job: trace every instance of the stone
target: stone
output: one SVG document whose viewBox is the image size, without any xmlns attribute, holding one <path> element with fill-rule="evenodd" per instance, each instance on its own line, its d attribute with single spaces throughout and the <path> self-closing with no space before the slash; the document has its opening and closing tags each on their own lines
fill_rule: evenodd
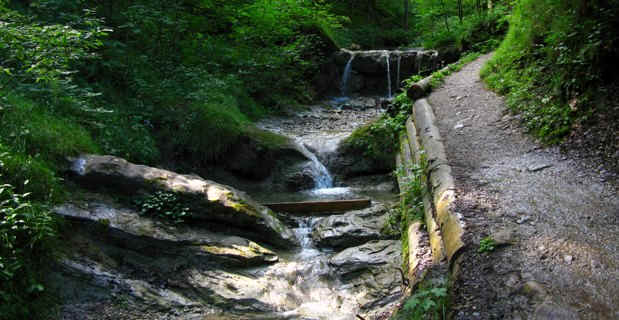
<svg viewBox="0 0 619 320">
<path fill-rule="evenodd" d="M 523 285 L 521 289 L 522 293 L 535 301 L 544 301 L 548 295 L 548 294 L 545 288 L 539 283 L 535 281 L 531 280 L 530 281 L 526 281 Z"/>
<path fill-rule="evenodd" d="M 516 234 L 514 229 L 503 229 L 495 232 L 491 234 L 491 238 L 493 239 L 495 244 L 499 246 L 506 245 L 510 245 L 516 243 Z"/>
<path fill-rule="evenodd" d="M 252 180 L 263 180 L 272 175 L 278 167 L 284 167 L 298 163 L 298 162 L 308 160 L 298 149 L 294 141 L 287 137 L 255 128 L 251 135 L 243 137 L 233 145 L 231 150 L 227 151 L 224 157 L 223 166 L 225 169 L 241 177 Z M 258 138 L 263 136 L 270 137 L 269 140 L 280 141 L 276 143 L 262 141 Z"/>
<path fill-rule="evenodd" d="M 282 179 L 287 191 L 296 192 L 296 191 L 307 190 L 311 189 L 315 187 L 315 183 L 313 170 L 311 161 L 306 161 L 290 167 L 284 170 L 282 174 Z"/>
<path fill-rule="evenodd" d="M 360 246 L 345 249 L 329 259 L 329 264 L 334 267 L 336 272 L 341 275 L 345 275 L 379 266 L 392 265 L 395 267 L 399 266 L 401 245 L 399 240 L 374 240 Z"/>
<path fill-rule="evenodd" d="M 535 311 L 533 316 L 533 320 L 576 320 L 581 319 L 577 311 L 570 307 L 564 306 L 548 301 L 538 306 Z"/>
<path fill-rule="evenodd" d="M 223 223 L 241 230 L 248 230 L 248 237 L 264 241 L 283 248 L 290 248 L 298 245 L 298 241 L 293 232 L 280 222 L 271 210 L 257 203 L 245 194 L 231 187 L 193 175 L 184 175 L 166 170 L 131 163 L 124 159 L 112 156 L 88 155 L 83 155 L 71 160 L 71 171 L 77 180 L 88 187 L 95 188 L 104 186 L 129 195 L 137 195 L 141 192 L 151 192 L 159 190 L 174 193 L 190 208 L 191 214 L 189 218 L 193 219 Z"/>
<path fill-rule="evenodd" d="M 535 172 L 540 171 L 553 166 L 552 164 L 537 163 L 535 164 L 534 164 L 527 166 L 527 171 L 531 172 Z"/>
<path fill-rule="evenodd" d="M 326 247 L 339 248 L 355 246 L 362 244 L 371 240 L 376 240 L 386 238 L 380 231 L 387 218 L 387 210 L 383 205 L 379 204 L 366 209 L 355 211 L 351 211 L 341 215 L 334 215 L 324 218 L 317 222 L 312 233 L 312 237 L 315 244 L 319 247 Z"/>
<path fill-rule="evenodd" d="M 520 217 L 517 221 L 518 224 L 522 224 L 530 220 L 530 217 L 528 216 L 524 216 Z"/>
<path fill-rule="evenodd" d="M 184 256 L 184 260 L 195 260 L 201 263 L 217 263 L 232 266 L 246 267 L 272 263 L 278 261 L 278 256 L 273 252 L 252 241 L 239 237 L 214 233 L 193 225 L 173 224 L 143 216 L 131 209 L 120 206 L 106 200 L 96 200 L 79 203 L 67 203 L 54 208 L 53 212 L 69 220 L 78 222 L 74 227 L 88 228 L 92 232 L 101 233 L 106 240 L 124 248 L 129 248 L 138 252 L 155 256 L 166 254 L 172 256 Z"/>
<path fill-rule="evenodd" d="M 565 263 L 569 265 L 570 264 L 571 264 L 573 260 L 573 256 L 569 255 L 565 255 L 564 258 Z"/>
</svg>

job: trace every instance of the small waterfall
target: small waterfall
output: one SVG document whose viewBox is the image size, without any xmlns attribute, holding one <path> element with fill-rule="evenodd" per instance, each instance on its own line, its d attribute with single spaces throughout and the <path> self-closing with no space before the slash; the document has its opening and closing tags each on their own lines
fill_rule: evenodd
<svg viewBox="0 0 619 320">
<path fill-rule="evenodd" d="M 396 90 L 398 90 L 401 86 L 400 74 L 401 64 L 401 60 L 402 56 L 399 54 L 398 53 L 397 62 L 397 75 Z"/>
<path fill-rule="evenodd" d="M 299 150 L 311 161 L 311 165 L 312 173 L 315 183 L 315 189 L 319 189 L 330 188 L 333 186 L 333 179 L 327 169 L 318 159 L 315 154 L 311 152 L 304 146 L 302 142 L 298 141 Z"/>
<path fill-rule="evenodd" d="M 352 62 L 355 56 L 352 52 L 351 55 L 345 67 L 342 77 L 340 87 L 341 93 L 343 97 L 344 97 L 348 96 L 348 80 L 349 82 L 352 66 Z"/>
<path fill-rule="evenodd" d="M 391 81 L 390 68 L 390 64 L 389 59 L 390 55 L 388 51 L 385 52 L 387 71 L 388 89 L 388 98 L 390 98 L 392 97 L 391 86 Z"/>
<path fill-rule="evenodd" d="M 301 248 L 311 248 L 312 246 L 311 231 L 312 233 L 312 218 L 308 217 L 304 218 L 299 218 L 297 221 L 299 225 L 298 228 L 293 229 L 297 238 L 300 242 Z"/>
</svg>

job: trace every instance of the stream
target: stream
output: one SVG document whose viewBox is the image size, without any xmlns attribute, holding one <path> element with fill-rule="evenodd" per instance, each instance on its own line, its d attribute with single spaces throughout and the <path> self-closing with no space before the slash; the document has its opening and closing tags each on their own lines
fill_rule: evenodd
<svg viewBox="0 0 619 320">
<path fill-rule="evenodd" d="M 337 216 L 324 217 L 296 216 L 291 220 L 297 226 L 293 229 L 302 246 L 294 252 L 280 253 L 280 262 L 264 269 L 256 270 L 254 274 L 269 284 L 262 299 L 269 304 L 277 306 L 279 310 L 272 315 L 277 318 L 292 319 L 334 319 L 348 320 L 356 319 L 357 314 L 373 318 L 392 309 L 402 293 L 398 271 L 400 243 L 396 240 L 379 240 L 380 223 L 373 224 L 376 237 L 375 242 L 387 241 L 389 246 L 378 248 L 374 253 L 377 257 L 369 257 L 367 262 L 359 254 L 364 248 L 351 244 L 349 249 L 342 245 L 337 248 L 317 247 L 314 238 L 320 237 L 315 228 L 321 223 L 329 228 L 337 229 L 338 224 L 330 225 L 324 221 Z M 384 111 L 378 106 L 380 98 L 365 97 L 350 100 L 341 99 L 313 107 L 292 117 L 267 119 L 257 124 L 261 128 L 289 136 L 298 142 L 303 152 L 312 163 L 316 188 L 289 194 L 276 194 L 262 193 L 250 194 L 256 199 L 263 201 L 345 199 L 369 197 L 374 201 L 372 207 L 364 210 L 377 216 L 376 222 L 385 222 L 387 212 L 383 209 L 398 199 L 395 190 L 385 182 L 382 186 L 350 187 L 343 182 L 335 179 L 321 161 L 335 151 L 339 142 L 346 137 L 356 128 L 379 116 Z M 354 253 L 338 264 L 337 257 L 346 254 Z M 357 212 L 339 214 L 344 224 L 345 217 Z M 382 258 L 391 257 L 391 261 L 378 257 L 383 252 Z M 344 270 L 352 267 L 353 271 Z"/>
<path fill-rule="evenodd" d="M 339 151 L 339 144 L 356 129 L 379 117 L 384 111 L 385 101 L 399 88 L 400 70 L 420 68 L 411 62 L 419 60 L 416 52 L 391 54 L 385 51 L 351 53 L 344 63 L 339 79 L 339 96 L 285 116 L 267 118 L 255 124 L 260 128 L 290 137 L 306 160 L 301 160 L 303 173 L 311 175 L 311 186 L 294 192 L 274 191 L 268 188 L 244 189 L 250 197 L 260 203 L 297 201 L 369 198 L 372 206 L 364 209 L 316 216 L 278 213 L 280 220 L 292 230 L 300 245 L 293 249 L 275 249 L 262 242 L 258 244 L 236 236 L 246 233 L 224 223 L 174 225 L 145 217 L 104 194 L 88 193 L 76 202 L 54 209 L 63 215 L 85 218 L 75 223 L 80 226 L 66 236 L 67 246 L 74 248 L 59 264 L 49 280 L 60 288 L 60 298 L 68 302 L 62 308 L 60 319 L 127 319 L 181 319 L 185 320 L 258 319 L 348 320 L 359 319 L 386 319 L 401 302 L 404 292 L 402 274 L 397 270 L 401 265 L 401 241 L 381 232 L 398 198 L 397 187 L 389 169 L 368 172 L 367 168 L 354 173 L 330 172 L 330 168 L 353 166 L 364 160 Z M 371 85 L 379 75 L 381 88 L 376 96 L 361 96 L 358 91 L 361 83 Z M 373 75 L 363 74 L 362 70 L 371 70 Z"/>
</svg>

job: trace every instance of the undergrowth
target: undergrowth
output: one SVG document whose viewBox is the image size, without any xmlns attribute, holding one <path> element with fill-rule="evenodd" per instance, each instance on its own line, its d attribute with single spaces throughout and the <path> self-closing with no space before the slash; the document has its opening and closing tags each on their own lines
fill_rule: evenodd
<svg viewBox="0 0 619 320">
<path fill-rule="evenodd" d="M 617 81 L 617 74 L 612 67 L 619 56 L 617 45 L 619 41 L 619 1 L 588 1 L 523 0 L 518 1 L 510 18 L 510 26 L 507 36 L 495 54 L 482 70 L 481 76 L 491 88 L 506 96 L 506 103 L 513 112 L 521 114 L 525 126 L 535 135 L 545 142 L 551 143 L 558 142 L 572 130 L 575 123 L 585 121 L 597 110 L 602 110 L 605 106 L 595 104 L 597 96 L 606 94 L 603 89 L 606 83 Z"/>
<path fill-rule="evenodd" d="M 444 320 L 448 319 L 448 292 L 447 285 L 443 283 L 432 284 L 427 281 L 423 281 L 415 290 L 413 294 L 408 298 L 402 307 L 393 318 L 395 320 Z"/>
<path fill-rule="evenodd" d="M 46 291 L 43 279 L 50 266 L 49 261 L 55 246 L 57 234 L 57 222 L 46 207 L 31 201 L 30 194 L 17 192 L 14 186 L 4 182 L 4 175 L 0 173 L 0 313 L 3 319 L 34 319 L 49 314 L 49 309 L 52 305 L 52 299 Z M 0 169 L 4 168 L 4 160 L 0 159 Z M 27 188 L 28 181 L 24 181 L 25 186 L 22 188 Z"/>
</svg>

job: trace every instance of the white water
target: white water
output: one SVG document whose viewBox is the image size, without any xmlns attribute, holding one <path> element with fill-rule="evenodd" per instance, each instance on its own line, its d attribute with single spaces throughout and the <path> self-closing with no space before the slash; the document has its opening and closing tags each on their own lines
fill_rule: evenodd
<svg viewBox="0 0 619 320">
<path fill-rule="evenodd" d="M 389 56 L 390 56 L 388 51 L 385 52 L 387 71 L 387 77 L 388 89 L 388 93 L 387 97 L 390 98 L 392 97 L 391 82 L 390 67 Z"/>
<path fill-rule="evenodd" d="M 397 61 L 397 75 L 396 80 L 397 78 L 396 86 L 396 90 L 400 88 L 401 86 L 400 74 L 401 66 L 401 56 L 402 55 L 398 54 Z"/>
<path fill-rule="evenodd" d="M 302 142 L 298 141 L 299 150 L 311 161 L 311 166 L 312 174 L 315 184 L 315 189 L 319 189 L 330 188 L 333 186 L 333 179 L 327 169 L 318 159 L 315 154 L 311 152 L 306 148 Z"/>
<path fill-rule="evenodd" d="M 348 80 L 349 82 L 352 66 L 352 62 L 355 56 L 356 55 L 352 54 L 351 55 L 345 67 L 342 77 L 340 86 L 340 90 L 343 97 L 347 97 L 348 95 Z"/>
</svg>

